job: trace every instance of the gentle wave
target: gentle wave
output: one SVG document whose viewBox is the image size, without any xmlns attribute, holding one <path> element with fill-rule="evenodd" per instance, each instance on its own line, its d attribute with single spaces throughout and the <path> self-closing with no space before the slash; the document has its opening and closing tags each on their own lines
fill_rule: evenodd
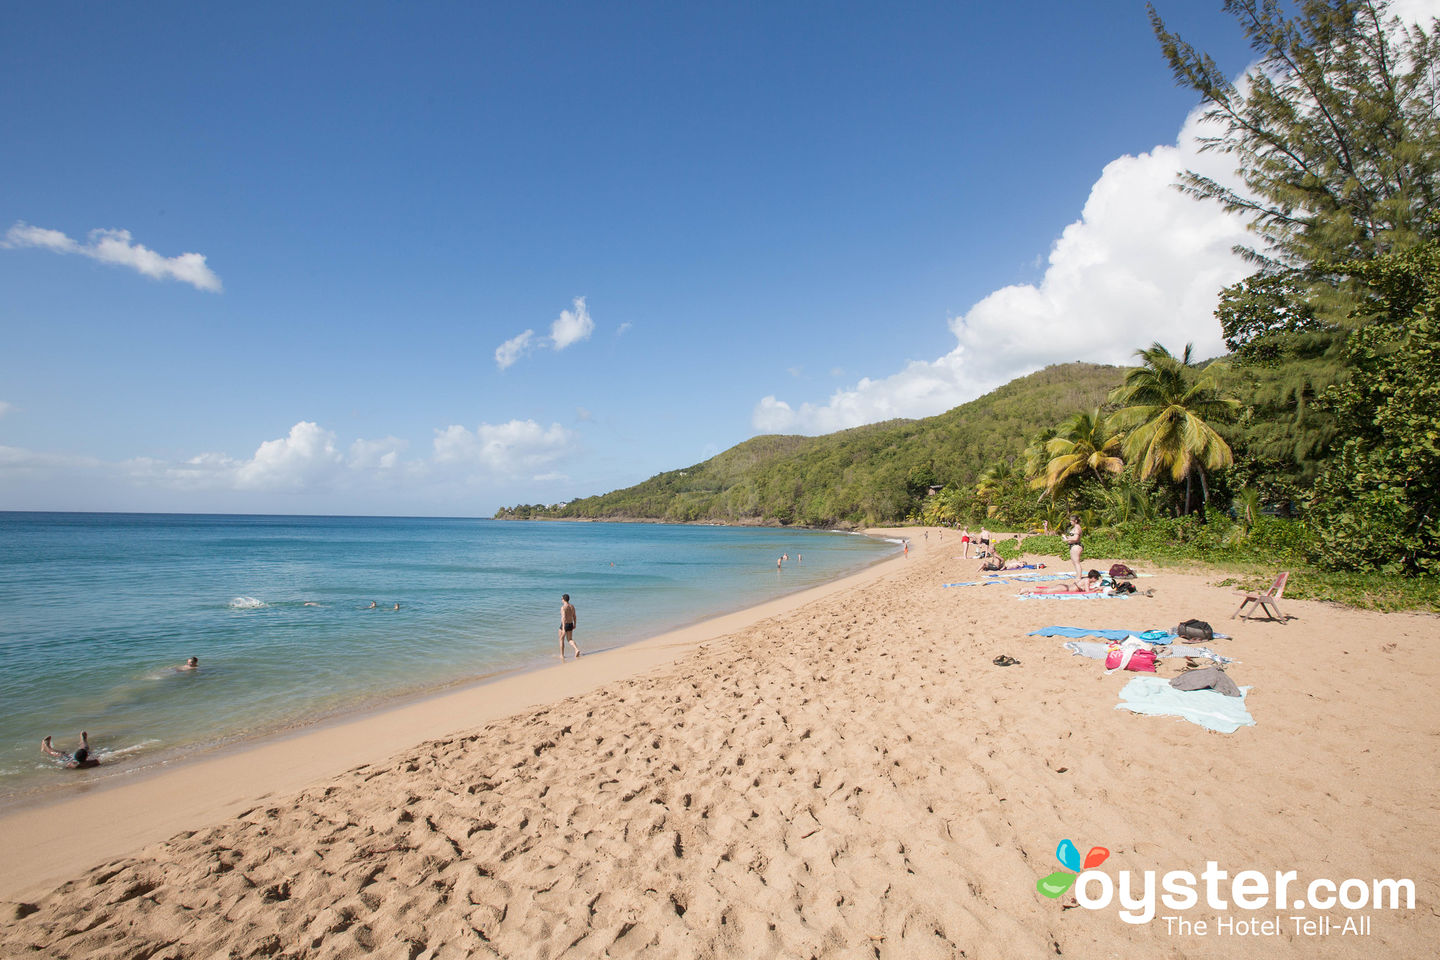
<svg viewBox="0 0 1440 960">
<path fill-rule="evenodd" d="M 266 603 L 256 598 L 247 596 L 233 598 L 228 605 L 231 609 L 256 609 L 266 607 Z"/>
</svg>

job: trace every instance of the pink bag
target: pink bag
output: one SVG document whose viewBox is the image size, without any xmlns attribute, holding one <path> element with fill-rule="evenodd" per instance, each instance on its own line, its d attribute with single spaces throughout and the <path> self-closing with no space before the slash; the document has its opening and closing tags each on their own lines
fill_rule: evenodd
<svg viewBox="0 0 1440 960">
<path fill-rule="evenodd" d="M 1128 662 L 1125 657 L 1125 649 L 1118 645 L 1111 644 L 1107 650 L 1105 661 L 1105 669 L 1114 670 L 1124 665 L 1124 669 L 1137 672 L 1156 672 L 1155 662 L 1157 657 L 1152 649 L 1136 649 L 1130 654 Z"/>
<path fill-rule="evenodd" d="M 1134 652 L 1126 666 L 1127 670 L 1139 672 L 1156 672 L 1155 662 L 1156 656 L 1153 650 L 1143 649 Z"/>
</svg>

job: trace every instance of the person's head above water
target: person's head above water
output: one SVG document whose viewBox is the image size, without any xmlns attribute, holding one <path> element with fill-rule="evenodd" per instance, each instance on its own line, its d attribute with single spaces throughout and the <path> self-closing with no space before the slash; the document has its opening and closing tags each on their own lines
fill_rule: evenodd
<svg viewBox="0 0 1440 960">
<path fill-rule="evenodd" d="M 186 660 L 187 666 L 194 667 L 198 667 L 198 657 L 192 656 Z"/>
<path fill-rule="evenodd" d="M 87 759 L 89 755 L 88 749 L 84 747 L 81 747 L 76 750 L 72 756 L 75 763 L 84 763 Z"/>
</svg>

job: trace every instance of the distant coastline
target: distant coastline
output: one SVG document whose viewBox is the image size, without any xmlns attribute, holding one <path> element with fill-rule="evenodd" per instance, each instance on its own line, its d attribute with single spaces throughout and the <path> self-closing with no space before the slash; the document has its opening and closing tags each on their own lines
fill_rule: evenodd
<svg viewBox="0 0 1440 960">
<path fill-rule="evenodd" d="M 706 520 L 680 520 L 645 517 L 602 517 L 539 515 L 529 516 L 505 516 L 498 512 L 492 519 L 510 522 L 525 522 L 529 521 L 546 522 L 647 524 L 671 526 L 691 526 L 786 529 L 820 532 L 840 531 L 850 533 L 862 533 L 869 529 L 866 525 L 849 521 L 840 521 L 832 525 L 820 526 L 811 526 L 795 523 L 785 523 L 769 518 L 748 518 L 732 521 Z"/>
</svg>

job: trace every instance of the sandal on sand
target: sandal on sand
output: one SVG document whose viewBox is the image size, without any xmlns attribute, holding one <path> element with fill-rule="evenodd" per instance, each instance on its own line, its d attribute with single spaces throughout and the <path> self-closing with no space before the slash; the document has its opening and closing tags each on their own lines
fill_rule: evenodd
<svg viewBox="0 0 1440 960">
<path fill-rule="evenodd" d="M 1008 655 L 1002 655 L 994 658 L 993 663 L 1000 666 L 1007 666 L 1016 665 L 1022 662 Z"/>
</svg>

